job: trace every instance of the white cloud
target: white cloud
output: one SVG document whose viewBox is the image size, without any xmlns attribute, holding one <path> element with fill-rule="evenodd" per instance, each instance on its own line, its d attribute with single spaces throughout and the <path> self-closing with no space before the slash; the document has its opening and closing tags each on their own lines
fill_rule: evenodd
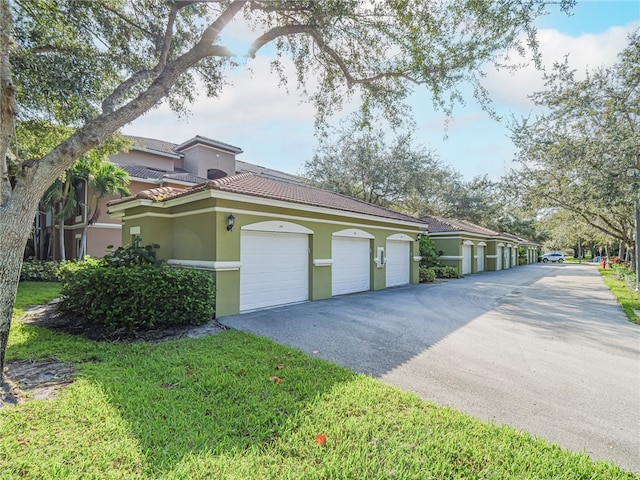
<svg viewBox="0 0 640 480">
<path fill-rule="evenodd" d="M 627 35 L 632 31 L 640 27 L 640 22 L 633 22 L 623 27 L 619 26 L 611 28 L 600 34 L 586 34 L 576 37 L 563 34 L 556 30 L 542 29 L 538 31 L 538 36 L 543 65 L 549 71 L 554 62 L 562 62 L 567 54 L 571 67 L 577 71 L 578 78 L 584 77 L 584 73 L 587 69 L 591 70 L 603 66 L 610 66 L 616 62 L 618 53 L 624 49 L 628 43 Z M 515 73 L 511 74 L 505 70 L 498 71 L 494 70 L 487 72 L 487 77 L 484 83 L 491 93 L 495 102 L 510 107 L 521 109 L 530 109 L 534 105 L 527 99 L 527 95 L 545 89 L 541 71 L 537 70 L 532 64 Z M 523 60 L 514 57 L 513 63 Z"/>
</svg>

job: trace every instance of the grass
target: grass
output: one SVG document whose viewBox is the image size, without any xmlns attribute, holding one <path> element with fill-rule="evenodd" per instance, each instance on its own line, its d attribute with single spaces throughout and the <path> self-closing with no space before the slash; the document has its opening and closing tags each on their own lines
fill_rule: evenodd
<svg viewBox="0 0 640 480">
<path fill-rule="evenodd" d="M 565 263 L 586 264 L 596 264 L 596 262 L 593 262 L 592 258 L 588 257 L 584 258 L 575 258 L 571 255 L 566 255 L 565 258 Z"/>
<path fill-rule="evenodd" d="M 640 310 L 640 295 L 636 292 L 630 289 L 625 282 L 616 278 L 616 271 L 610 268 L 604 269 L 597 267 L 605 283 L 621 305 L 625 313 L 631 322 L 638 324 L 640 324 L 640 318 L 636 313 L 636 311 Z"/>
<path fill-rule="evenodd" d="M 12 327 L 7 358 L 58 359 L 74 363 L 77 370 L 75 381 L 57 399 L 48 401 L 31 400 L 21 405 L 0 410 L 0 478 L 83 479 L 87 478 L 354 479 L 524 479 L 627 479 L 640 478 L 609 463 L 591 461 L 587 455 L 572 453 L 512 428 L 484 423 L 457 411 L 421 401 L 418 397 L 290 348 L 242 332 L 230 331 L 204 338 L 169 341 L 156 344 L 94 342 L 15 322 Z M 55 286 L 20 284 L 17 314 L 29 303 L 57 295 Z M 51 288 L 39 296 L 39 289 Z"/>
</svg>

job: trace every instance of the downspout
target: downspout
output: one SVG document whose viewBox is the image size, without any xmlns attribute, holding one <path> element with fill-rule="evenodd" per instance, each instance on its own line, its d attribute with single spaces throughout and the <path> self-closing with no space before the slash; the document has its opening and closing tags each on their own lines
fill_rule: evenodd
<svg viewBox="0 0 640 480">
<path fill-rule="evenodd" d="M 87 252 L 87 246 L 88 224 L 88 183 L 87 179 L 83 178 L 85 184 L 84 195 L 83 218 L 83 232 L 81 242 L 81 247 L 78 253 L 78 260 L 82 260 L 86 256 Z"/>
</svg>

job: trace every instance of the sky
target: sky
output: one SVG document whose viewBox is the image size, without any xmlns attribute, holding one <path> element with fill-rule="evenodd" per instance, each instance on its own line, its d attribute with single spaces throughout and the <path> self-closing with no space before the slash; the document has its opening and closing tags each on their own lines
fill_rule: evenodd
<svg viewBox="0 0 640 480">
<path fill-rule="evenodd" d="M 268 52 L 260 50 L 257 57 L 232 72 L 233 85 L 225 87 L 220 97 L 213 100 L 201 94 L 192 106 L 189 117 L 179 118 L 164 104 L 123 128 L 124 133 L 169 141 L 178 144 L 198 134 L 239 147 L 244 151 L 237 157 L 244 161 L 294 174 L 301 174 L 304 163 L 312 158 L 317 142 L 314 132 L 314 109 L 292 85 L 286 89 L 280 86 L 276 75 L 270 72 Z M 513 167 L 514 148 L 506 125 L 490 118 L 470 96 L 465 106 L 456 106 L 451 123 L 446 128 L 444 114 L 433 110 L 431 102 L 423 93 L 413 95 L 410 99 L 415 118 L 414 143 L 431 151 L 467 179 L 483 175 L 497 181 Z M 544 65 L 548 66 L 568 55 L 570 65 L 579 72 L 615 63 L 617 54 L 626 46 L 628 33 L 640 28 L 640 0 L 578 0 L 569 17 L 556 5 L 549 5 L 549 14 L 537 20 L 539 43 Z M 515 74 L 489 69 L 483 83 L 490 93 L 495 111 L 504 118 L 535 115 L 536 109 L 526 96 L 543 88 L 542 73 L 532 67 L 526 67 Z M 334 119 L 335 124 L 347 111 Z"/>
</svg>

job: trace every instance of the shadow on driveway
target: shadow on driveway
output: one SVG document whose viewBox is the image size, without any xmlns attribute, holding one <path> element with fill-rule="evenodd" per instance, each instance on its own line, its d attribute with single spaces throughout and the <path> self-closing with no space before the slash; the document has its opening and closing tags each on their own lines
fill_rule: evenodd
<svg viewBox="0 0 640 480">
<path fill-rule="evenodd" d="M 222 318 L 219 322 L 228 327 L 254 333 L 350 368 L 356 372 L 368 374 L 378 377 L 406 362 L 481 315 L 493 309 L 503 301 L 508 301 L 512 295 L 550 272 L 545 266 L 535 265 L 499 272 L 487 272 L 441 283 L 412 285 L 373 292 L 365 292 L 318 301 L 280 307 Z"/>
</svg>

